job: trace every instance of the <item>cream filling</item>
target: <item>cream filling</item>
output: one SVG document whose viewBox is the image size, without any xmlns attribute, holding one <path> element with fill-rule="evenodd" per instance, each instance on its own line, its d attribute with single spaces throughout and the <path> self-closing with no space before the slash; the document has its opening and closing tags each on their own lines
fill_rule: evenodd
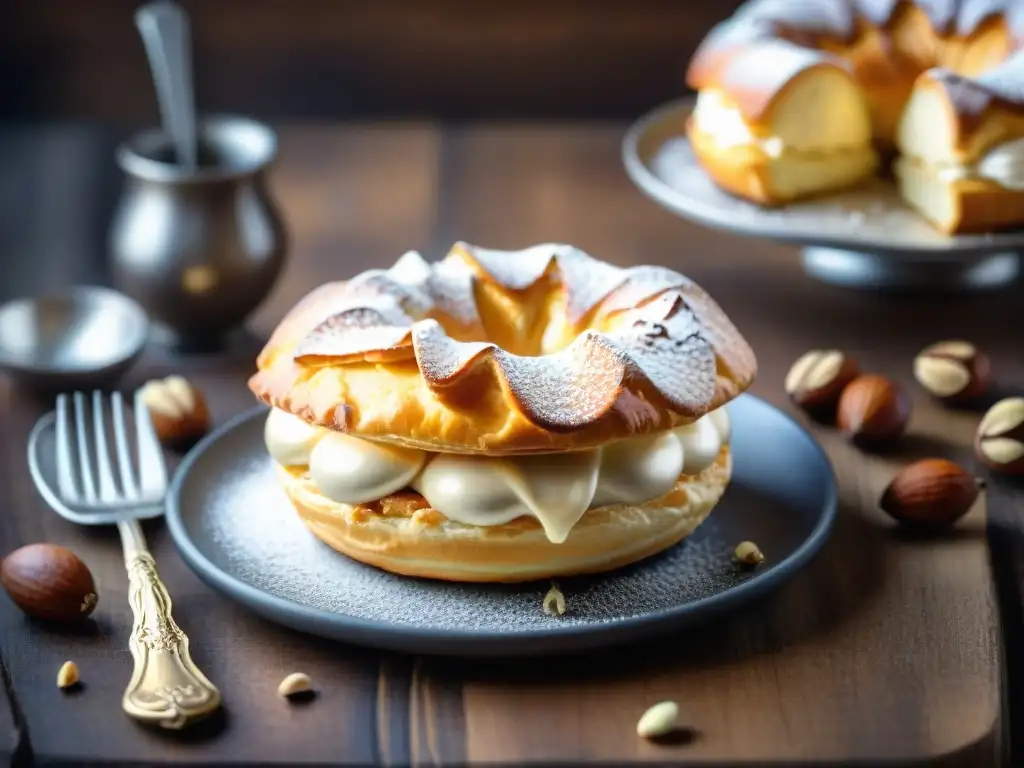
<svg viewBox="0 0 1024 768">
<path fill-rule="evenodd" d="M 450 520 L 483 527 L 504 524 L 524 515 L 536 518 L 551 542 L 562 543 L 587 509 L 618 504 L 642 504 L 670 492 L 681 474 L 695 475 L 714 463 L 723 444 L 729 443 L 731 428 L 726 409 L 720 408 L 691 424 L 657 435 L 626 440 L 588 451 L 503 457 L 434 453 L 392 446 L 309 425 L 301 419 L 277 408 L 270 411 L 264 429 L 266 447 L 273 459 L 284 466 L 306 466 L 321 493 L 338 503 L 357 504 L 375 500 L 410 486 Z"/>
<path fill-rule="evenodd" d="M 953 163 L 933 165 L 932 169 L 939 180 L 948 183 L 970 179 L 984 180 L 993 182 L 1008 190 L 1017 191 L 1024 190 L 1024 137 L 998 145 L 988 151 L 977 162 L 961 164 Z"/>
<path fill-rule="evenodd" d="M 776 158 L 782 155 L 786 148 L 780 137 L 759 137 L 753 133 L 738 108 L 730 104 L 723 94 L 715 90 L 701 90 L 698 94 L 692 114 L 693 126 L 701 132 L 713 137 L 716 143 L 723 147 L 747 146 L 751 145 L 758 146 L 770 157 Z"/>
</svg>

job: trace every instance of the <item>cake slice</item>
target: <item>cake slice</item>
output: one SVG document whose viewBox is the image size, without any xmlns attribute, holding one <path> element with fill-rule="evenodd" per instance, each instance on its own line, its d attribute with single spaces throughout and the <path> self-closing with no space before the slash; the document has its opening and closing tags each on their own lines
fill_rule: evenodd
<svg viewBox="0 0 1024 768">
<path fill-rule="evenodd" d="M 872 142 L 872 122 L 868 107 L 848 67 L 836 57 L 779 39 L 749 40 L 731 55 L 721 55 L 730 41 L 721 39 L 694 62 L 689 74 L 690 85 L 700 92 L 686 130 L 698 160 L 718 185 L 734 194 L 764 205 L 780 205 L 815 195 L 847 188 L 874 174 L 878 161 Z"/>
<path fill-rule="evenodd" d="M 894 165 L 902 196 L 936 227 L 949 234 L 1008 229 L 1024 225 L 1024 52 L 1014 55 L 1003 64 L 973 79 L 942 69 L 929 70 L 919 77 L 900 121 L 896 142 L 901 155 Z"/>
</svg>

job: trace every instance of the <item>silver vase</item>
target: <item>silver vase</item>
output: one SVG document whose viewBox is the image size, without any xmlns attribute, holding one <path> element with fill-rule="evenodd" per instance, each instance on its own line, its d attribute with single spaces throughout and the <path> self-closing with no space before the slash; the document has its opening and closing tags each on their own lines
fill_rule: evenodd
<svg viewBox="0 0 1024 768">
<path fill-rule="evenodd" d="M 161 335 L 176 346 L 188 348 L 218 348 L 230 333 L 239 328 L 271 291 L 284 265 L 288 241 L 284 224 L 268 188 L 267 171 L 276 155 L 276 136 L 269 127 L 247 118 L 217 117 L 199 122 L 199 164 L 193 171 L 175 163 L 173 147 L 164 133 L 152 130 L 134 136 L 118 148 L 116 158 L 127 179 L 114 215 L 110 236 L 113 281 L 119 289 L 136 300 L 147 311 Z"/>
</svg>

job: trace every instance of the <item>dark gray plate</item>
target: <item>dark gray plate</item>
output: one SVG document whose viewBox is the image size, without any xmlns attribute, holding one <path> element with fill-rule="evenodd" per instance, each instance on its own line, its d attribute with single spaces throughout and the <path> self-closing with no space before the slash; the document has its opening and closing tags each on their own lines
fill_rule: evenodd
<svg viewBox="0 0 1024 768">
<path fill-rule="evenodd" d="M 319 542 L 304 527 L 280 489 L 262 439 L 265 408 L 243 414 L 204 439 L 184 460 L 172 483 L 167 510 L 168 525 L 185 561 L 205 582 L 271 620 L 310 633 L 374 647 L 422 653 L 470 655 L 530 655 L 585 649 L 622 642 L 674 628 L 736 605 L 775 586 L 802 567 L 825 540 L 836 512 L 836 486 L 829 462 L 817 443 L 787 415 L 747 394 L 729 405 L 733 423 L 734 479 L 721 504 L 689 540 L 645 562 L 602 576 L 560 580 L 568 611 L 561 619 L 545 616 L 540 607 L 549 582 L 512 586 L 476 586 L 400 577 L 348 559 Z M 745 538 L 759 543 L 768 560 L 756 573 L 743 572 L 730 561 L 734 546 Z"/>
</svg>

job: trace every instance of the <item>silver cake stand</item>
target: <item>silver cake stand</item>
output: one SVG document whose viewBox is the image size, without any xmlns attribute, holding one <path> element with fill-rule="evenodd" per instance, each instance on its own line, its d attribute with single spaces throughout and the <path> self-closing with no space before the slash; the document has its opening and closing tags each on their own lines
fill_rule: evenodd
<svg viewBox="0 0 1024 768">
<path fill-rule="evenodd" d="M 727 194 L 717 187 L 699 165 L 683 132 L 693 101 L 688 99 L 665 105 L 637 121 L 624 136 L 623 159 L 629 177 L 645 194 L 675 214 L 699 224 L 745 236 L 760 237 L 801 246 L 804 269 L 813 277 L 830 284 L 869 289 L 910 290 L 959 289 L 992 289 L 1013 283 L 1020 272 L 1020 254 L 1024 249 L 1024 231 L 974 235 L 949 236 L 937 232 L 900 198 L 893 184 L 879 178 L 852 191 L 769 210 Z"/>
</svg>

